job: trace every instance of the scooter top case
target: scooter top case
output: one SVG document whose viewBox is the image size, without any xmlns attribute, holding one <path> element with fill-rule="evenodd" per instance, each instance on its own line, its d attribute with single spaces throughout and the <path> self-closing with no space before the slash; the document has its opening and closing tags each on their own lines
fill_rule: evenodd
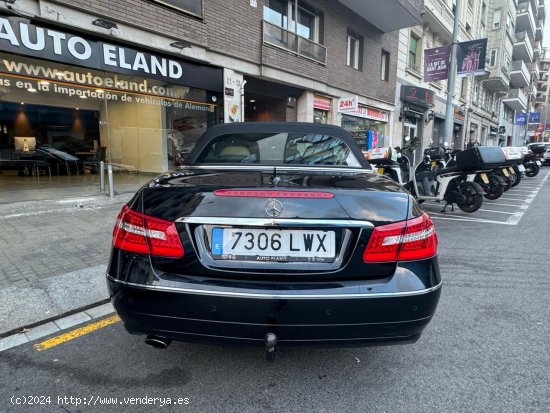
<svg viewBox="0 0 550 413">
<path fill-rule="evenodd" d="M 424 150 L 424 156 L 429 156 L 431 160 L 439 160 L 444 159 L 445 155 L 445 149 L 440 147 L 436 147 L 438 148 L 428 148 Z"/>
<path fill-rule="evenodd" d="M 504 153 L 500 147 L 483 146 L 479 147 L 473 147 L 456 153 L 456 160 L 455 167 L 460 170 L 473 172 L 477 171 L 493 169 L 502 166 L 506 165 L 506 160 Z"/>
<path fill-rule="evenodd" d="M 518 164 L 522 163 L 523 155 L 522 151 L 517 147 L 500 147 L 503 152 L 506 159 L 506 165 L 510 166 L 511 165 Z"/>
<path fill-rule="evenodd" d="M 522 158 L 523 157 L 529 153 L 529 148 L 525 146 L 521 147 L 518 147 L 518 148 L 522 154 Z"/>
<path fill-rule="evenodd" d="M 397 161 L 397 153 L 390 147 L 382 147 L 380 148 L 374 148 L 364 152 L 366 158 L 370 164 L 381 165 L 387 164 L 391 164 Z"/>
</svg>

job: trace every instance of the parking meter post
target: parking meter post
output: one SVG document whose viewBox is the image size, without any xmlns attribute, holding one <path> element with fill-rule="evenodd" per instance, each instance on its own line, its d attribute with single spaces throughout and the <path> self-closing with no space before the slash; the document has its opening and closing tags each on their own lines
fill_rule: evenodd
<svg viewBox="0 0 550 413">
<path fill-rule="evenodd" d="M 114 198 L 114 188 L 113 175 L 112 166 L 109 162 L 108 166 L 108 170 L 109 188 L 109 196 L 110 198 Z"/>
<path fill-rule="evenodd" d="M 103 192 L 105 191 L 105 172 L 104 174 L 105 165 L 104 161 L 100 161 L 99 165 L 100 179 L 100 191 Z"/>
</svg>

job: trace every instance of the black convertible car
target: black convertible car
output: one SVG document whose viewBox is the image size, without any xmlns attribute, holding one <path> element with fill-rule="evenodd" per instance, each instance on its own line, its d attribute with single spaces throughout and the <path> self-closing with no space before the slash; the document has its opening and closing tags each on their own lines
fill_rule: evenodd
<svg viewBox="0 0 550 413">
<path fill-rule="evenodd" d="M 211 128 L 202 136 L 183 167 L 159 176 L 139 190 L 119 214 L 113 233 L 113 246 L 107 276 L 111 300 L 129 333 L 147 335 L 146 343 L 165 349 L 171 340 L 265 344 L 270 356 L 276 344 L 350 344 L 371 345 L 415 342 L 434 314 L 441 290 L 441 281 L 437 255 L 437 237 L 431 220 L 410 195 L 390 179 L 373 173 L 352 137 L 340 127 L 303 123 L 246 123 L 220 125 Z"/>
</svg>

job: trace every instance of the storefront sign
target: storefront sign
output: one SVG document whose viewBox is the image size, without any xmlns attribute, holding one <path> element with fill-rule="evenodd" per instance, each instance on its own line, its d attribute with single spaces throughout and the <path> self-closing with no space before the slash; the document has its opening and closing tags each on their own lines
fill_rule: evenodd
<svg viewBox="0 0 550 413">
<path fill-rule="evenodd" d="M 319 109 L 325 111 L 330 111 L 331 109 L 331 99 L 323 96 L 315 95 L 314 96 L 314 107 L 315 109 Z"/>
<path fill-rule="evenodd" d="M 450 46 L 439 46 L 438 48 L 428 49 L 424 51 L 424 81 L 429 82 L 447 79 L 448 75 L 448 68 L 450 52 Z"/>
<path fill-rule="evenodd" d="M 224 122 L 228 123 L 244 121 L 241 105 L 241 94 L 244 92 L 243 87 L 244 80 L 243 75 L 230 69 L 224 69 L 224 87 L 226 92 L 224 94 Z M 230 89 L 231 93 L 227 93 Z"/>
<path fill-rule="evenodd" d="M 433 108 L 435 105 L 435 92 L 428 89 L 413 86 L 401 85 L 401 100 L 413 103 L 424 108 Z"/>
<path fill-rule="evenodd" d="M 212 67 L 168 58 L 122 46 L 88 39 L 69 33 L 37 26 L 22 18 L 16 17 L 0 17 L 0 50 L 89 68 L 146 77 L 159 79 L 169 82 L 218 92 L 222 92 L 222 70 Z M 45 73 L 45 77 L 56 78 Z"/>
<path fill-rule="evenodd" d="M 356 110 L 350 111 L 346 111 L 345 114 L 348 115 L 362 118 L 375 120 L 383 122 L 389 122 L 389 113 L 384 111 L 379 110 L 377 109 L 364 106 L 359 106 Z"/>
<path fill-rule="evenodd" d="M 464 122 L 465 118 L 464 114 L 460 108 L 454 108 L 453 115 L 454 120 L 456 120 Z"/>
<path fill-rule="evenodd" d="M 516 113 L 515 118 L 515 122 L 513 122 L 517 125 L 525 125 L 526 123 L 526 114 L 524 113 Z"/>
<path fill-rule="evenodd" d="M 356 96 L 352 97 L 344 97 L 339 99 L 338 102 L 338 112 L 347 112 L 355 110 L 358 108 L 358 98 L 359 97 Z"/>
</svg>

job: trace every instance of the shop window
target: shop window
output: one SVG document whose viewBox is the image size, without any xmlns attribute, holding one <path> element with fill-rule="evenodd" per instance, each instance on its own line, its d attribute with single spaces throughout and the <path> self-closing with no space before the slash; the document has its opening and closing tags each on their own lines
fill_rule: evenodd
<svg viewBox="0 0 550 413">
<path fill-rule="evenodd" d="M 347 38 L 347 65 L 355 69 L 360 70 L 360 47 L 361 39 L 358 37 L 348 33 Z"/>
<path fill-rule="evenodd" d="M 203 0 L 151 0 L 157 3 L 162 4 L 174 9 L 200 17 L 203 17 Z"/>
<path fill-rule="evenodd" d="M 418 72 L 420 71 L 419 64 L 419 48 L 420 38 L 413 33 L 411 33 L 409 43 L 409 49 L 408 64 L 408 68 Z"/>
<path fill-rule="evenodd" d="M 382 50 L 381 55 L 381 65 L 380 72 L 381 80 L 388 81 L 389 79 L 390 54 L 387 50 Z"/>
</svg>

